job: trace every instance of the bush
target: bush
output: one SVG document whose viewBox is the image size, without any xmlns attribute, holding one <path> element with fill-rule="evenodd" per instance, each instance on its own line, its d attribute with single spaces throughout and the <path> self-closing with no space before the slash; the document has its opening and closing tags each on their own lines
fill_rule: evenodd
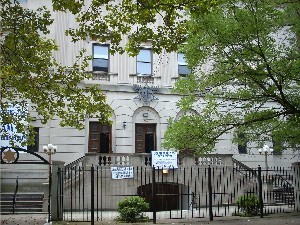
<svg viewBox="0 0 300 225">
<path fill-rule="evenodd" d="M 244 196 L 239 196 L 236 202 L 236 203 L 241 210 L 242 212 L 242 216 L 253 216 L 258 214 L 259 204 L 259 200 L 258 196 L 254 195 L 242 195 Z"/>
<path fill-rule="evenodd" d="M 133 196 L 129 197 L 119 201 L 118 204 L 117 210 L 120 216 L 116 219 L 119 221 L 126 222 L 131 222 L 131 223 L 135 222 L 139 222 L 143 221 L 148 220 L 148 218 L 144 216 L 143 212 L 147 211 L 149 209 L 149 205 L 145 200 L 144 198 L 137 196 Z"/>
</svg>

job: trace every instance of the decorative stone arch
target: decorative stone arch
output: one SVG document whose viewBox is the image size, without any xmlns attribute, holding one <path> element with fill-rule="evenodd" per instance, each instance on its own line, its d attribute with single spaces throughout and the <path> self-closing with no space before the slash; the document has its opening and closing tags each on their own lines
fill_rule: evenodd
<svg viewBox="0 0 300 225">
<path fill-rule="evenodd" d="M 177 120 L 185 114 L 186 115 L 196 115 L 199 113 L 196 111 L 197 110 L 192 109 L 188 110 L 187 112 L 185 112 L 182 110 L 179 111 L 176 116 L 176 120 Z"/>
<path fill-rule="evenodd" d="M 155 126 L 155 148 L 157 148 L 152 150 L 159 150 L 161 147 L 161 126 L 160 117 L 158 113 L 155 109 L 152 108 L 147 106 L 143 106 L 143 107 L 138 108 L 134 113 L 132 117 L 133 131 L 132 135 L 133 139 L 133 146 L 134 152 L 136 152 L 137 135 L 136 127 L 139 125 L 145 125 L 145 126 L 149 125 L 153 125 L 154 128 Z"/>
</svg>

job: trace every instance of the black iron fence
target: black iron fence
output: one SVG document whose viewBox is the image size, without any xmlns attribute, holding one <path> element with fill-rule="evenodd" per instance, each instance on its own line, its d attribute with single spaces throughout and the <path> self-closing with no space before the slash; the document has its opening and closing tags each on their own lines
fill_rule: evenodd
<svg viewBox="0 0 300 225">
<path fill-rule="evenodd" d="M 292 174 L 290 169 L 276 168 L 269 169 L 267 173 L 259 167 L 256 169 L 244 168 L 240 166 L 206 166 L 200 165 L 167 170 L 159 170 L 146 166 L 134 166 L 131 174 L 122 178 L 113 176 L 111 165 L 91 166 L 87 167 L 77 166 L 60 168 L 58 173 L 59 177 L 59 183 L 57 191 L 57 208 L 63 220 L 72 221 L 91 221 L 92 225 L 94 221 L 111 220 L 117 216 L 116 209 L 118 201 L 130 196 L 142 196 L 150 205 L 150 211 L 145 214 L 154 221 L 167 218 L 173 219 L 178 218 L 198 218 L 203 217 L 211 219 L 217 217 L 242 214 L 242 206 L 236 202 L 240 196 L 257 196 L 259 203 L 257 207 L 257 213 L 262 217 L 267 214 L 283 212 L 289 212 L 294 210 L 294 195 L 292 183 Z"/>
</svg>

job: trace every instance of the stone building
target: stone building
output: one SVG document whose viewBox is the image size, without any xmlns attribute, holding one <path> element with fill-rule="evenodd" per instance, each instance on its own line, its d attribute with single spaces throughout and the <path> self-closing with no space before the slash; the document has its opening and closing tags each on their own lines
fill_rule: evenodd
<svg viewBox="0 0 300 225">
<path fill-rule="evenodd" d="M 70 13 L 60 12 L 52 12 L 54 22 L 50 29 L 50 34 L 46 37 L 54 39 L 60 47 L 59 51 L 54 53 L 55 59 L 64 65 L 71 65 L 80 49 L 86 49 L 86 54 L 93 56 L 87 70 L 93 74 L 93 79 L 83 81 L 83 85 L 97 84 L 107 96 L 107 101 L 113 111 L 111 126 L 99 123 L 96 118 L 86 118 L 85 129 L 79 131 L 71 127 L 60 127 L 58 118 L 44 124 L 37 118 L 33 123 L 37 132 L 35 151 L 43 155 L 43 146 L 51 143 L 59 147 L 57 153 L 53 156 L 53 160 L 62 160 L 68 164 L 90 152 L 97 153 L 149 153 L 153 150 L 163 150 L 162 145 L 164 138 L 164 134 L 168 127 L 167 121 L 170 117 L 175 118 L 181 116 L 181 110 L 175 105 L 181 96 L 170 92 L 173 86 L 178 78 L 183 77 L 189 72 L 183 54 L 177 52 L 156 54 L 152 53 L 151 43 L 145 43 L 140 48 L 140 54 L 136 57 L 131 57 L 126 54 L 119 54 L 111 55 L 109 51 L 110 43 L 100 43 L 95 40 L 72 42 L 70 37 L 65 35 L 65 30 L 71 27 L 76 27 L 75 17 Z M 259 155 L 256 146 L 238 146 L 231 143 L 232 135 L 228 134 L 221 138 L 213 153 L 222 154 L 233 154 L 233 157 L 251 167 L 263 165 L 265 159 L 263 155 Z M 299 160 L 297 153 L 288 151 L 278 155 L 269 156 L 269 166 L 275 166 L 279 165 L 290 166 L 293 161 Z M 48 9 L 52 8 L 51 1 L 27 0 L 22 2 L 23 6 L 32 9 L 45 5 Z M 125 46 L 127 40 L 125 36 L 121 44 Z M 33 110 L 31 115 L 36 115 Z M 272 146 L 272 142 L 267 144 Z"/>
</svg>

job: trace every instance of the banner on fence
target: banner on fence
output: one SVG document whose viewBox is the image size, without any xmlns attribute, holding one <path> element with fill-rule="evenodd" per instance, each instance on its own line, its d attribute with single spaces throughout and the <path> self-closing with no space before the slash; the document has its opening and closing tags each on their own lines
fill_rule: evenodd
<svg viewBox="0 0 300 225">
<path fill-rule="evenodd" d="M 152 151 L 152 166 L 156 168 L 157 169 L 167 169 L 178 168 L 177 157 L 177 152 L 171 151 Z"/>
<path fill-rule="evenodd" d="M 133 166 L 131 167 L 111 167 L 112 177 L 112 179 L 123 179 L 134 178 L 133 171 Z"/>
</svg>

